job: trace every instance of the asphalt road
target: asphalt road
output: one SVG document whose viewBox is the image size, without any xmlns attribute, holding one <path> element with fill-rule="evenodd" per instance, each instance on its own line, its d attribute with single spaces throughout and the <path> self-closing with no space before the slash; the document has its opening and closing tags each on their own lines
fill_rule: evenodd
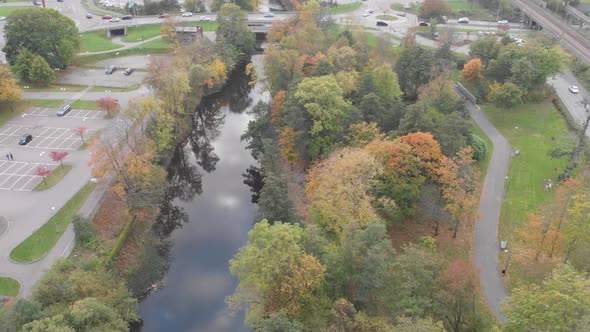
<svg viewBox="0 0 590 332">
<path fill-rule="evenodd" d="M 586 118 L 586 112 L 581 103 L 584 98 L 590 101 L 590 93 L 585 89 L 581 85 L 569 70 L 565 69 L 560 73 L 556 75 L 556 79 L 548 78 L 547 83 L 552 86 L 553 86 L 557 94 L 577 124 L 582 125 Z M 576 85 L 580 90 L 578 94 L 571 93 L 568 89 L 570 85 Z M 590 138 L 590 131 L 585 134 Z"/>
</svg>

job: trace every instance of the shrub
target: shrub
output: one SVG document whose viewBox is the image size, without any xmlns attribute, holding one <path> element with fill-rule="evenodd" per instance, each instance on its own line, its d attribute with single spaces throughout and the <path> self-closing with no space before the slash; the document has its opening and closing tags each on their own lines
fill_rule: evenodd
<svg viewBox="0 0 590 332">
<path fill-rule="evenodd" d="M 75 216 L 73 222 L 74 232 L 77 243 L 85 246 L 90 244 L 94 239 L 96 235 L 96 228 L 94 224 L 90 221 L 81 217 Z"/>
<path fill-rule="evenodd" d="M 472 140 L 471 144 L 473 149 L 473 158 L 478 161 L 483 159 L 485 156 L 487 152 L 487 147 L 485 141 L 479 136 L 475 134 L 471 134 L 471 138 Z"/>
</svg>

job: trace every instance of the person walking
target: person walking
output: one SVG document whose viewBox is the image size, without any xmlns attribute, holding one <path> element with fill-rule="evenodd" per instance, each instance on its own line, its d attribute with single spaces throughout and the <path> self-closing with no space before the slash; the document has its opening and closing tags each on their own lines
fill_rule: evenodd
<svg viewBox="0 0 590 332">
<path fill-rule="evenodd" d="M 10 156 L 10 160 L 14 160 L 13 155 L 10 151 L 9 156 Z"/>
<path fill-rule="evenodd" d="M 10 160 L 10 156 L 7 152 L 6 157 L 7 158 L 5 159 Z"/>
</svg>

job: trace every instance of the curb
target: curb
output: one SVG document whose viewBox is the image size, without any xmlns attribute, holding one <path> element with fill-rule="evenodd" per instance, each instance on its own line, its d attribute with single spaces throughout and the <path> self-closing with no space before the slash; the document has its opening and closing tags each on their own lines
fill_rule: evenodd
<svg viewBox="0 0 590 332">
<path fill-rule="evenodd" d="M 18 265 L 28 265 L 36 263 L 40 261 L 46 257 L 49 252 L 45 252 L 42 256 L 32 261 L 28 262 L 18 262 L 11 259 L 10 255 L 9 253 L 8 260 L 11 262 Z"/>
</svg>

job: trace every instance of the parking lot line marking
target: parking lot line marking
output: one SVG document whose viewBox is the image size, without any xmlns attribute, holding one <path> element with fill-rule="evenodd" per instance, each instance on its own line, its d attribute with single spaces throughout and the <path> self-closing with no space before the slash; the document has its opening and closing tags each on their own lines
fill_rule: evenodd
<svg viewBox="0 0 590 332">
<path fill-rule="evenodd" d="M 22 186 L 18 189 L 14 189 L 20 191 L 31 191 L 35 188 L 32 188 L 28 190 L 23 188 L 27 187 L 30 182 L 35 179 L 40 178 L 37 176 L 30 176 L 30 179 Z"/>
<path fill-rule="evenodd" d="M 9 189 L 12 190 L 16 184 L 20 182 L 23 178 L 30 177 L 32 179 L 36 177 L 29 175 L 24 175 L 20 177 L 19 178 L 19 179 L 14 182 L 10 187 Z M 23 186 L 20 186 L 20 188 L 14 190 L 17 190 L 22 191 Z M 30 182 L 30 180 L 26 182 Z"/>
<path fill-rule="evenodd" d="M 9 175 L 8 178 L 1 183 L 0 184 L 1 187 L 3 184 L 14 176 L 23 176 L 20 174 L 12 173 L 14 174 Z M 21 166 L 17 171 L 21 169 L 27 165 L 27 163 L 23 163 L 26 165 Z M 3 174 L 7 175 L 6 173 Z"/>
</svg>

